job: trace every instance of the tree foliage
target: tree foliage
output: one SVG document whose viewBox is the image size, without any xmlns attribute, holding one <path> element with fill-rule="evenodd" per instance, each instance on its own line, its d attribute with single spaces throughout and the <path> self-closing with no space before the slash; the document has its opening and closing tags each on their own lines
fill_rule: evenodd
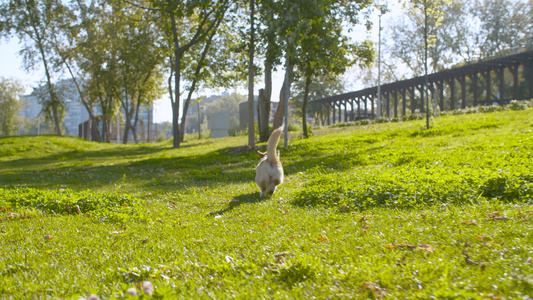
<svg viewBox="0 0 533 300">
<path fill-rule="evenodd" d="M 190 64 L 187 64 L 187 59 L 186 55 L 191 49 L 202 41 L 208 39 L 211 32 L 217 30 L 216 26 L 221 23 L 218 21 L 223 18 L 230 7 L 234 2 L 230 0 L 208 1 L 183 0 L 183 1 L 168 1 L 151 1 L 152 5 L 159 15 L 159 21 L 158 23 L 162 30 L 163 34 L 162 38 L 165 42 L 169 50 L 168 54 L 170 65 L 169 92 L 172 109 L 173 121 L 173 132 L 174 136 L 173 147 L 179 147 L 181 141 L 179 123 L 180 109 L 182 88 L 183 72 Z M 183 114 L 186 115 L 187 106 L 185 104 Z"/>
<path fill-rule="evenodd" d="M 45 79 L 48 95 L 47 97 L 42 97 L 43 112 L 48 120 L 52 120 L 55 126 L 56 134 L 62 135 L 61 126 L 65 107 L 63 103 L 56 93 L 53 81 L 53 77 L 56 67 L 53 62 L 56 53 L 53 44 L 54 37 L 58 33 L 59 29 L 64 22 L 66 7 L 58 0 L 10 0 L 0 5 L 0 28 L 3 34 L 8 36 L 14 34 L 25 44 L 21 51 L 24 59 L 24 65 L 29 69 L 33 69 L 42 64 L 45 74 Z"/>
<path fill-rule="evenodd" d="M 533 2 L 525 0 L 483 0 L 469 1 L 427 0 L 428 11 L 429 65 L 433 72 L 442 70 L 460 62 L 468 62 L 482 58 L 487 58 L 504 54 L 509 50 L 516 50 L 520 51 L 533 48 Z M 395 20 L 387 49 L 393 60 L 400 62 L 409 68 L 413 75 L 419 75 L 423 74 L 424 28 L 423 1 L 419 0 L 405 1 L 406 14 Z"/>
<path fill-rule="evenodd" d="M 312 82 L 318 75 L 324 76 L 332 76 L 344 73 L 347 68 L 357 62 L 367 64 L 373 61 L 374 52 L 371 43 L 367 41 L 356 44 L 343 32 L 347 19 L 351 25 L 361 22 L 359 18 L 361 11 L 369 5 L 370 1 L 351 2 L 334 0 L 316 0 L 306 5 L 294 6 L 293 12 L 300 21 L 289 25 L 287 29 L 290 36 L 287 42 L 287 50 L 296 67 L 296 76 L 305 82 L 302 106 L 302 118 L 303 136 L 308 137 L 306 117 L 307 113 L 307 103 L 309 98 L 310 86 Z"/>
<path fill-rule="evenodd" d="M 13 135 L 17 132 L 18 124 L 18 115 L 20 107 L 20 98 L 24 90 L 24 89 L 20 82 L 6 78 L 0 77 L 0 135 L 3 136 Z"/>
</svg>

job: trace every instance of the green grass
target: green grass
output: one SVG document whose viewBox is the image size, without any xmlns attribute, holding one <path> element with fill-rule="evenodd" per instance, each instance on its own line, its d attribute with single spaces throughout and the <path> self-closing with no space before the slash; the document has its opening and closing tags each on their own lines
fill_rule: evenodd
<svg viewBox="0 0 533 300">
<path fill-rule="evenodd" d="M 127 289 L 135 287 L 141 295 L 141 282 L 150 281 L 155 286 L 153 298 L 218 299 L 300 299 L 319 298 L 518 299 L 533 296 L 533 109 L 446 116 L 433 119 L 431 130 L 425 130 L 423 120 L 355 126 L 341 126 L 313 130 L 315 136 L 308 140 L 292 139 L 287 150 L 280 145 L 286 180 L 271 198 L 261 199 L 254 180 L 257 155 L 253 152 L 234 152 L 234 147 L 246 145 L 246 136 L 213 140 L 187 140 L 180 149 L 172 149 L 170 142 L 146 145 L 123 145 L 99 144 L 73 138 L 45 136 L 0 138 L 0 299 L 75 299 L 96 295 L 102 299 L 128 298 Z"/>
</svg>

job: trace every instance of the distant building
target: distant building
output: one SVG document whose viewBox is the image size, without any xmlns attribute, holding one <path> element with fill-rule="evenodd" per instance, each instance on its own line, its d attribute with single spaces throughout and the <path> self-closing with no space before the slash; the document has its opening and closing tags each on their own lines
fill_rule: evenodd
<svg viewBox="0 0 533 300">
<path fill-rule="evenodd" d="M 211 133 L 211 138 L 216 138 L 225 137 L 229 136 L 230 124 L 230 116 L 226 113 L 214 113 L 209 115 L 208 120 L 208 128 L 210 129 Z"/>
<path fill-rule="evenodd" d="M 83 104 L 73 80 L 63 80 L 56 83 L 57 94 L 61 97 L 65 104 L 65 116 L 63 120 L 62 127 L 66 136 L 79 136 L 87 139 L 91 139 L 91 135 L 89 130 L 85 128 L 90 118 L 87 109 Z M 40 99 L 45 99 L 50 97 L 45 85 L 34 88 L 31 94 L 22 97 L 23 106 L 19 113 L 21 120 L 19 131 L 19 135 L 38 134 L 43 133 L 43 128 L 49 128 L 44 122 L 44 117 L 41 112 L 42 107 Z M 153 119 L 153 110 L 141 105 L 139 113 L 139 120 L 137 123 L 137 133 L 140 140 L 144 141 L 154 132 Z M 117 124 L 117 118 L 111 122 L 111 140 L 121 142 L 124 128 L 124 112 L 121 108 L 120 124 Z M 94 114 L 97 116 L 101 114 L 99 107 L 94 107 Z M 96 124 L 95 130 L 98 127 L 101 132 L 101 124 Z M 133 139 L 130 132 L 129 139 Z M 133 119 L 132 124 L 134 123 L 135 119 Z"/>
<path fill-rule="evenodd" d="M 83 122 L 90 117 L 85 107 L 81 102 L 77 91 L 72 80 L 63 80 L 57 83 L 56 88 L 58 95 L 64 100 L 65 106 L 65 117 L 63 121 L 62 126 L 67 136 L 78 136 L 78 124 Z M 44 117 L 41 113 L 42 109 L 41 99 L 46 99 L 50 97 L 45 85 L 34 88 L 31 94 L 22 96 L 22 108 L 19 112 L 19 116 L 22 120 L 19 130 L 19 135 L 36 134 L 41 134 L 43 126 L 48 127 L 44 122 Z"/>
</svg>

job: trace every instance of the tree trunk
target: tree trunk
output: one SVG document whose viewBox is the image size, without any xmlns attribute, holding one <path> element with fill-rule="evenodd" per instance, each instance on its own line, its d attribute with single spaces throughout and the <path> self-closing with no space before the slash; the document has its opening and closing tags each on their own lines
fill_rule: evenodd
<svg viewBox="0 0 533 300">
<path fill-rule="evenodd" d="M 249 55 L 249 59 L 248 82 L 248 148 L 254 148 L 255 146 L 254 118 L 254 54 L 254 50 L 255 44 L 254 37 L 255 39 L 254 24 L 254 11 L 255 9 L 254 0 L 250 0 L 250 32 Z"/>
<path fill-rule="evenodd" d="M 286 83 L 286 79 L 285 79 L 282 87 L 280 93 L 280 100 L 275 112 L 273 124 L 273 128 L 275 129 L 281 127 L 283 124 L 284 115 L 285 111 L 285 86 L 289 85 L 289 89 L 290 89 L 292 73 L 293 69 L 293 64 L 289 64 L 288 68 L 287 68 L 286 72 L 288 72 L 289 81 L 287 85 Z M 284 77 L 287 78 L 287 76 Z"/>
<path fill-rule="evenodd" d="M 307 107 L 309 92 L 309 88 L 311 81 L 311 76 L 307 76 L 306 78 L 304 95 L 302 109 L 302 119 L 303 137 L 305 138 L 309 138 L 307 126 L 306 117 L 307 111 Z"/>
<path fill-rule="evenodd" d="M 124 133 L 123 134 L 123 144 L 127 144 L 128 142 L 129 130 L 130 132 L 131 126 L 131 121 L 127 113 L 126 113 Z"/>
<path fill-rule="evenodd" d="M 180 99 L 180 88 L 181 70 L 180 66 L 181 62 L 181 55 L 179 51 L 179 42 L 175 18 L 173 11 L 170 8 L 168 11 L 170 15 L 171 19 L 171 24 L 173 36 L 174 44 L 174 98 L 172 104 L 172 108 L 173 116 L 172 120 L 173 136 L 173 148 L 178 148 L 180 145 L 179 117 Z"/>
<path fill-rule="evenodd" d="M 142 92 L 139 92 L 136 106 L 135 111 L 135 121 L 132 127 L 132 131 L 134 138 L 134 140 L 136 144 L 140 142 L 139 141 L 137 134 L 137 123 L 139 120 L 139 114 L 141 102 L 142 94 Z M 149 77 L 149 74 L 144 81 L 146 82 Z M 141 125 L 142 127 L 142 122 Z"/>
<path fill-rule="evenodd" d="M 272 87 L 272 64 L 268 58 L 265 61 L 265 76 L 264 78 L 265 82 L 265 86 L 264 90 L 260 91 L 258 103 L 258 121 L 260 138 L 260 142 L 266 142 L 269 137 L 269 131 L 268 124 L 269 126 L 270 115 Z"/>
<path fill-rule="evenodd" d="M 60 136 L 62 135 L 60 122 L 58 113 L 59 100 L 56 94 L 52 85 L 50 72 L 42 44 L 40 41 L 38 46 L 40 51 L 47 80 L 47 86 L 50 97 L 50 99 L 52 110 L 52 115 L 55 127 L 56 134 Z"/>
</svg>

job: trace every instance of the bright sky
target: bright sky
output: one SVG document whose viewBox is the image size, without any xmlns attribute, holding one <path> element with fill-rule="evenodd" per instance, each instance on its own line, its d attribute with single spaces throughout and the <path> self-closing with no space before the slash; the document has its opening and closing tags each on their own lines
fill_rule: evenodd
<svg viewBox="0 0 533 300">
<path fill-rule="evenodd" d="M 22 46 L 17 38 L 11 38 L 10 40 L 0 39 L 0 77 L 15 79 L 20 81 L 26 88 L 26 92 L 30 93 L 32 89 L 44 80 L 44 73 L 41 69 L 34 71 L 25 71 L 22 64 L 22 57 L 18 54 Z M 172 121 L 172 113 L 170 101 L 166 93 L 163 99 L 157 100 L 154 109 L 154 122 Z M 374 42 L 378 43 L 378 18 L 376 12 L 373 20 L 374 24 L 373 29 L 369 36 L 364 32 L 364 28 L 353 33 L 355 41 L 363 38 L 370 37 Z M 273 86 L 272 101 L 278 101 L 279 94 L 283 81 L 284 72 L 275 72 L 273 80 Z M 256 77 L 255 90 L 256 96 L 260 87 L 262 89 L 261 78 Z M 382 19 L 382 28 L 386 27 L 386 17 L 390 17 L 390 15 L 395 15 L 398 11 L 391 12 Z M 238 91 L 246 96 L 247 89 L 244 87 Z M 198 96 L 202 96 L 204 93 L 198 93 Z M 212 94 L 211 93 L 204 95 L 208 96 Z M 365 34 L 361 34 L 362 30 Z"/>
</svg>

